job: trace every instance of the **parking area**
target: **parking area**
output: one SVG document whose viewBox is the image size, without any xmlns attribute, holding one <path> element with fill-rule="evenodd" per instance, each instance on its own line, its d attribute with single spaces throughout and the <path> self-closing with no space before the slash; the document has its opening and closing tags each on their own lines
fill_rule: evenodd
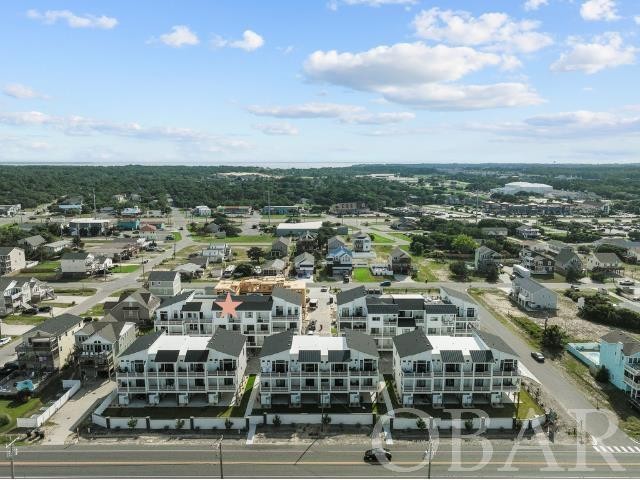
<svg viewBox="0 0 640 480">
<path fill-rule="evenodd" d="M 329 303 L 332 298 L 335 303 L 335 298 L 330 292 L 329 288 L 325 289 L 321 287 L 310 287 L 308 295 L 309 301 L 309 305 L 312 301 L 317 300 L 317 308 L 308 308 L 308 313 L 304 328 L 305 334 L 309 329 L 309 325 L 315 322 L 315 333 L 320 335 L 327 336 L 331 336 L 331 324 L 336 318 L 335 304 Z"/>
</svg>

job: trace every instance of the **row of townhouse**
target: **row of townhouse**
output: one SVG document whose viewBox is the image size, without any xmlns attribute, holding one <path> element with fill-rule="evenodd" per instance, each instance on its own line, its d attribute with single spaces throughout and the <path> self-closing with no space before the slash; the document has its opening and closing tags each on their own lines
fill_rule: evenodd
<svg viewBox="0 0 640 480">
<path fill-rule="evenodd" d="M 247 347 L 252 348 L 261 347 L 268 336 L 288 330 L 301 331 L 303 316 L 304 299 L 302 294 L 293 290 L 276 286 L 269 295 L 252 294 L 244 295 L 231 295 L 232 300 L 239 303 L 236 308 L 236 315 L 223 314 L 222 308 L 218 303 L 224 300 L 225 296 L 192 291 L 185 291 L 173 297 L 163 298 L 162 302 L 155 312 L 154 330 L 173 335 L 211 336 L 218 327 L 241 333 L 247 337 Z"/>
<path fill-rule="evenodd" d="M 458 337 L 427 335 L 421 330 L 414 330 L 393 338 L 393 369 L 397 395 L 404 406 L 423 405 L 427 404 L 437 407 L 449 404 L 468 406 L 486 404 L 499 405 L 510 401 L 508 396 L 519 390 L 521 381 L 517 354 L 499 337 L 476 329 L 471 336 Z"/>
<path fill-rule="evenodd" d="M 75 332 L 75 359 L 83 376 L 95 377 L 99 375 L 111 377 L 111 373 L 115 370 L 117 357 L 123 352 L 136 340 L 138 329 L 137 324 L 133 322 L 111 321 L 95 321 L 87 323 L 79 330 Z"/>
<path fill-rule="evenodd" d="M 296 407 L 305 404 L 329 406 L 332 402 L 353 405 L 364 403 L 371 403 L 371 396 L 378 390 L 379 378 L 379 355 L 373 337 L 359 332 L 349 331 L 343 336 L 335 337 L 295 335 L 294 331 L 290 330 L 267 337 L 260 353 L 260 401 L 263 407 L 269 407 L 273 404 L 289 404 Z"/>
<path fill-rule="evenodd" d="M 118 404 L 127 405 L 137 402 L 156 404 L 168 402 L 173 405 L 200 404 L 218 404 L 223 396 L 233 397 L 238 395 L 243 384 L 247 362 L 247 339 L 240 333 L 218 328 L 214 335 L 204 336 L 167 335 L 162 332 L 157 332 L 139 337 L 119 356 L 116 374 Z"/>
<path fill-rule="evenodd" d="M 536 275 L 553 275 L 555 268 L 555 260 L 551 255 L 544 253 L 535 251 L 528 248 L 523 248 L 519 253 L 520 263 L 523 267 L 530 271 L 531 274 Z"/>
<path fill-rule="evenodd" d="M 36 303 L 44 300 L 51 299 L 55 297 L 53 288 L 44 282 L 32 277 L 2 277 L 0 280 L 0 316 L 5 316 L 25 308 L 30 308 L 31 301 Z"/>
<path fill-rule="evenodd" d="M 393 337 L 419 328 L 429 335 L 446 335 L 455 336 L 470 335 L 472 331 L 479 323 L 477 304 L 466 293 L 446 287 L 440 287 L 440 300 L 434 300 L 419 294 L 389 295 L 368 295 L 363 285 L 338 293 L 336 298 L 338 331 L 354 330 L 370 334 L 374 339 L 379 350 L 391 351 Z"/>
</svg>

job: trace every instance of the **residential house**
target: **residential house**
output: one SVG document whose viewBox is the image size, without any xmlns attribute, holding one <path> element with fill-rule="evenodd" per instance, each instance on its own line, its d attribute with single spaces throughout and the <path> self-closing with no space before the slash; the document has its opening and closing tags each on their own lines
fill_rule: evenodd
<svg viewBox="0 0 640 480">
<path fill-rule="evenodd" d="M 73 196 L 59 202 L 57 206 L 57 209 L 66 215 L 70 213 L 81 213 L 84 204 L 83 202 L 83 198 L 79 196 Z"/>
<path fill-rule="evenodd" d="M 166 296 L 174 296 L 180 293 L 182 289 L 180 273 L 173 271 L 166 271 L 156 270 L 149 273 L 147 283 L 149 292 L 157 296 L 163 297 Z"/>
<path fill-rule="evenodd" d="M 217 211 L 227 216 L 232 217 L 245 217 L 250 216 L 253 212 L 253 208 L 250 206 L 218 206 Z"/>
<path fill-rule="evenodd" d="M 299 215 L 301 210 L 301 207 L 294 205 L 284 205 L 282 206 L 264 206 L 261 211 L 262 214 L 265 215 Z"/>
<path fill-rule="evenodd" d="M 339 236 L 333 236 L 328 239 L 327 244 L 327 251 L 338 250 L 336 249 L 342 248 L 346 248 L 347 246 L 346 242 Z"/>
<path fill-rule="evenodd" d="M 72 360 L 75 346 L 74 335 L 83 325 L 82 317 L 69 314 L 63 314 L 44 321 L 23 335 L 21 344 L 16 347 L 17 361 L 23 369 L 37 374 L 45 372 L 56 372 L 62 369 L 68 362 Z"/>
<path fill-rule="evenodd" d="M 95 256 L 93 254 L 85 252 L 67 252 L 62 255 L 61 260 L 61 272 L 64 277 L 83 277 L 94 274 L 97 269 Z"/>
<path fill-rule="evenodd" d="M 372 245 L 371 237 L 364 232 L 360 231 L 354 233 L 352 237 L 353 251 L 356 252 L 370 252 Z"/>
<path fill-rule="evenodd" d="M 522 225 L 516 228 L 516 235 L 524 239 L 536 239 L 540 237 L 541 233 L 539 229 L 532 227 L 528 225 Z"/>
<path fill-rule="evenodd" d="M 192 212 L 194 216 L 209 217 L 210 217 L 212 212 L 210 208 L 209 207 L 204 205 L 200 205 L 195 207 Z"/>
<path fill-rule="evenodd" d="M 470 407 L 476 405 L 490 405 L 494 406 L 514 403 L 515 394 L 521 389 L 521 374 L 518 367 L 518 356 L 500 337 L 476 330 L 471 336 L 459 337 L 425 335 L 423 330 L 414 330 L 393 338 L 393 371 L 398 399 L 405 406 L 429 405 L 433 407 Z"/>
<path fill-rule="evenodd" d="M 62 253 L 66 249 L 71 247 L 72 243 L 68 240 L 60 240 L 53 242 L 44 244 L 42 247 L 43 252 L 50 256 L 56 256 Z"/>
<path fill-rule="evenodd" d="M 273 276 L 284 275 L 286 271 L 287 267 L 287 263 L 282 259 L 278 258 L 274 258 L 265 262 L 261 268 L 263 275 L 268 276 Z"/>
<path fill-rule="evenodd" d="M 508 236 L 508 228 L 504 227 L 482 227 L 480 230 L 483 237 L 503 237 L 503 238 Z"/>
<path fill-rule="evenodd" d="M 126 217 L 136 217 L 140 216 L 142 212 L 138 205 L 131 207 L 126 207 L 121 210 L 121 216 Z"/>
<path fill-rule="evenodd" d="M 389 351 L 392 347 L 391 339 L 397 335 L 419 328 L 429 335 L 447 335 L 458 336 L 471 334 L 472 329 L 479 325 L 477 304 L 463 292 L 454 291 L 453 289 L 441 290 L 442 301 L 426 298 L 420 294 L 398 294 L 368 295 L 363 285 L 339 292 L 336 296 L 337 310 L 337 322 L 339 331 L 355 330 L 369 334 L 373 337 L 378 349 Z"/>
<path fill-rule="evenodd" d="M 291 245 L 291 240 L 286 237 L 279 237 L 273 241 L 270 252 L 269 256 L 273 259 L 278 258 L 289 258 L 290 251 Z"/>
<path fill-rule="evenodd" d="M 160 298 L 144 288 L 131 293 L 122 293 L 117 302 L 106 302 L 104 307 L 105 319 L 109 321 L 132 322 L 138 325 L 152 324 L 155 317 L 155 310 L 159 307 L 161 302 Z"/>
<path fill-rule="evenodd" d="M 581 259 L 571 247 L 565 247 L 560 250 L 555 257 L 555 267 L 556 271 L 565 275 L 568 271 L 572 269 L 582 274 L 584 270 L 584 266 Z"/>
<path fill-rule="evenodd" d="M 353 269 L 353 253 L 349 248 L 343 247 L 339 247 L 338 249 L 329 251 L 326 258 L 327 263 L 331 270 L 333 276 L 341 276 L 350 275 Z"/>
<path fill-rule="evenodd" d="M 0 205 L 0 216 L 3 217 L 11 217 L 16 215 L 20 212 L 21 208 L 21 204 L 13 204 L 11 205 Z"/>
<path fill-rule="evenodd" d="M 71 236 L 76 236 L 83 237 L 105 235 L 110 225 L 110 220 L 106 219 L 84 218 L 75 218 L 69 221 L 69 232 Z"/>
<path fill-rule="evenodd" d="M 482 245 L 475 249 L 475 258 L 474 262 L 475 270 L 479 272 L 486 272 L 491 265 L 497 268 L 502 260 L 502 256 L 497 252 L 488 247 Z"/>
<path fill-rule="evenodd" d="M 548 254 L 536 252 L 527 248 L 523 248 L 519 254 L 520 260 L 520 264 L 534 275 L 553 275 L 555 268 L 555 259 Z"/>
<path fill-rule="evenodd" d="M 0 275 L 5 275 L 26 268 L 26 261 L 25 252 L 22 248 L 14 247 L 0 247 Z"/>
<path fill-rule="evenodd" d="M 525 310 L 555 310 L 557 307 L 557 294 L 553 291 L 545 287 L 541 284 L 529 277 L 522 277 L 516 274 L 512 280 L 511 299 Z"/>
<path fill-rule="evenodd" d="M 603 272 L 609 275 L 620 275 L 624 271 L 624 267 L 618 256 L 614 253 L 610 252 L 594 252 L 589 255 L 587 259 L 587 268 L 589 272 Z"/>
<path fill-rule="evenodd" d="M 231 295 L 233 301 L 241 303 L 236 307 L 236 315 L 223 314 L 219 302 L 225 301 L 226 295 L 219 295 L 186 291 L 174 297 L 164 298 L 156 311 L 154 326 L 156 331 L 165 331 L 171 335 L 199 335 L 210 336 L 219 327 L 242 333 L 247 337 L 249 348 L 261 347 L 267 336 L 290 329 L 300 332 L 303 318 L 304 293 L 281 287 L 275 287 L 270 294 Z"/>
<path fill-rule="evenodd" d="M 274 404 L 286 403 L 293 407 L 299 407 L 303 404 L 328 407 L 333 403 L 357 406 L 363 403 L 371 404 L 373 395 L 377 391 L 379 380 L 379 356 L 373 339 L 368 335 L 358 332 L 347 332 L 341 337 L 296 335 L 290 330 L 266 338 L 260 354 L 260 401 L 262 406 L 267 408 Z"/>
<path fill-rule="evenodd" d="M 407 275 L 411 274 L 412 268 L 412 263 L 411 256 L 405 251 L 398 247 L 395 247 L 389 255 L 388 259 L 389 269 L 393 271 L 395 275 L 396 274 L 400 274 Z"/>
<path fill-rule="evenodd" d="M 204 275 L 204 269 L 199 265 L 194 263 L 188 262 L 174 267 L 174 271 L 178 272 L 180 275 L 182 280 L 191 280 L 195 279 L 200 278 Z"/>
<path fill-rule="evenodd" d="M 551 253 L 553 255 L 557 255 L 561 251 L 565 249 L 570 249 L 571 247 L 567 244 L 564 242 L 557 240 L 548 240 L 546 243 L 547 251 Z"/>
<path fill-rule="evenodd" d="M 118 404 L 127 406 L 143 394 L 148 404 L 155 405 L 172 400 L 178 405 L 216 405 L 222 401 L 228 406 L 234 397 L 239 399 L 247 363 L 246 340 L 242 334 L 218 328 L 213 336 L 204 337 L 188 336 L 169 336 L 158 332 L 139 337 L 119 357 L 116 375 Z"/>
<path fill-rule="evenodd" d="M 82 375 L 97 377 L 98 375 L 110 377 L 116 366 L 116 362 L 119 354 L 127 349 L 135 340 L 137 336 L 137 324 L 132 322 L 108 321 L 86 323 L 75 335 L 76 359 Z"/>
<path fill-rule="evenodd" d="M 140 235 L 146 239 L 149 240 L 153 241 L 157 240 L 157 228 L 155 225 L 147 224 L 149 223 L 145 223 L 140 225 Z"/>
<path fill-rule="evenodd" d="M 310 232 L 305 232 L 298 237 L 296 241 L 296 254 L 307 252 L 312 253 L 316 251 L 317 247 L 317 235 Z"/>
<path fill-rule="evenodd" d="M 211 262 L 218 263 L 229 261 L 233 258 L 232 255 L 232 250 L 230 245 L 226 243 L 219 244 L 209 244 L 209 246 L 203 249 L 201 253 L 202 256 L 209 257 Z"/>
<path fill-rule="evenodd" d="M 311 278 L 313 275 L 315 263 L 315 259 L 313 255 L 307 252 L 303 252 L 295 257 L 293 262 L 295 271 L 299 278 Z"/>
<path fill-rule="evenodd" d="M 627 393 L 631 402 L 636 408 L 640 408 L 640 340 L 630 335 L 619 330 L 614 330 L 601 337 L 599 344 L 600 358 L 599 364 L 607 369 L 610 382 L 619 389 Z"/>
<path fill-rule="evenodd" d="M 118 230 L 125 230 L 130 231 L 139 230 L 141 224 L 138 218 L 131 217 L 129 218 L 123 218 L 118 220 L 117 225 Z"/>
<path fill-rule="evenodd" d="M 43 245 L 47 243 L 45 239 L 40 235 L 36 235 L 21 239 L 17 242 L 19 246 L 23 247 L 23 248 L 27 254 L 32 253 L 40 249 Z"/>
<path fill-rule="evenodd" d="M 17 281 L 18 279 L 10 277 L 0 277 L 0 316 L 5 316 L 18 311 L 23 308 L 29 307 L 29 302 L 31 299 L 29 283 L 21 283 Z"/>
<path fill-rule="evenodd" d="M 216 236 L 217 237 L 222 237 L 226 236 L 226 233 L 219 225 L 214 222 L 209 222 L 204 228 L 204 230 L 208 233 Z"/>
</svg>

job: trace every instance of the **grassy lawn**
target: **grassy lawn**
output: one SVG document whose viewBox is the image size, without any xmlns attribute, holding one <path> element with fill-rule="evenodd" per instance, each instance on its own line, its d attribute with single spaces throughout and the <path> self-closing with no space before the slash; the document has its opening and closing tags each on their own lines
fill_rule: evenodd
<svg viewBox="0 0 640 480">
<path fill-rule="evenodd" d="M 409 236 L 403 233 L 395 232 L 385 232 L 386 235 L 391 236 L 398 239 L 408 241 L 406 242 L 410 242 L 413 240 Z"/>
<path fill-rule="evenodd" d="M 520 402 L 518 406 L 517 418 L 522 419 L 530 418 L 528 414 L 530 410 L 534 411 L 535 415 L 539 415 L 544 413 L 543 409 L 541 408 L 526 390 L 522 389 L 520 393 Z"/>
<path fill-rule="evenodd" d="M 129 264 L 123 265 L 119 264 L 111 270 L 113 274 L 114 273 L 131 273 L 137 271 L 140 267 L 140 265 L 133 264 Z"/>
<path fill-rule="evenodd" d="M 228 237 L 224 239 L 220 239 L 220 241 L 232 244 L 237 243 L 253 244 L 254 243 L 272 243 L 274 239 L 271 235 L 259 234 L 257 235 L 242 235 L 235 237 Z"/>
<path fill-rule="evenodd" d="M 384 375 L 384 378 L 387 391 L 391 400 L 392 406 L 395 409 L 402 407 L 398 399 L 395 389 L 395 382 L 392 375 L 386 374 L 388 375 Z"/>
<path fill-rule="evenodd" d="M 173 236 L 175 242 L 178 242 L 182 240 L 182 235 L 179 231 L 175 231 L 170 234 Z"/>
<path fill-rule="evenodd" d="M 89 316 L 93 317 L 98 316 L 103 316 L 104 314 L 104 303 L 100 303 L 96 305 L 95 305 L 81 315 L 83 317 Z"/>
<path fill-rule="evenodd" d="M 90 296 L 95 295 L 98 289 L 92 288 L 55 288 L 55 293 L 59 295 L 82 296 Z"/>
<path fill-rule="evenodd" d="M 420 259 L 418 263 L 418 276 L 417 281 L 431 282 L 438 281 L 438 277 L 434 274 L 429 264 L 429 262 L 424 259 Z"/>
<path fill-rule="evenodd" d="M 15 428 L 16 424 L 16 418 L 29 416 L 36 411 L 43 405 L 39 398 L 32 398 L 23 404 L 17 404 L 12 400 L 4 399 L 0 400 L 0 416 L 4 416 L 10 421 L 5 425 L 0 428 L 0 434 L 3 434 Z"/>
<path fill-rule="evenodd" d="M 256 376 L 255 374 L 249 376 L 246 383 L 244 392 L 241 400 L 239 405 L 227 407 L 225 411 L 219 416 L 232 417 L 244 417 L 253 388 L 255 383 Z"/>
<path fill-rule="evenodd" d="M 128 295 L 136 291 L 136 289 L 133 289 L 129 288 L 127 289 L 123 289 L 115 292 L 110 295 L 110 297 L 117 297 L 119 298 L 122 294 L 126 294 Z"/>
<path fill-rule="evenodd" d="M 34 315 L 9 315 L 3 319 L 3 323 L 10 325 L 37 325 L 41 323 L 49 317 Z"/>
<path fill-rule="evenodd" d="M 383 237 L 382 234 L 377 233 L 373 235 L 372 243 L 377 244 L 393 244 L 394 240 L 391 238 Z"/>
<path fill-rule="evenodd" d="M 377 278 L 372 275 L 370 269 L 364 267 L 360 267 L 354 269 L 352 273 L 353 279 L 354 281 L 372 283 L 378 281 Z"/>
</svg>

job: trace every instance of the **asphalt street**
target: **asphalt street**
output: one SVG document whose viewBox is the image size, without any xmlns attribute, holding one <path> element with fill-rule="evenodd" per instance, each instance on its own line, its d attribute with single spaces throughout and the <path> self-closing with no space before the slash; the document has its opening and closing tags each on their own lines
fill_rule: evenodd
<svg viewBox="0 0 640 480">
<path fill-rule="evenodd" d="M 19 447 L 14 467 L 16 478 L 36 477 L 95 478 L 108 477 L 125 478 L 156 477 L 220 477 L 218 450 L 213 437 L 210 446 L 198 445 L 71 445 L 62 447 Z M 600 454 L 589 445 L 551 445 L 545 450 L 536 445 L 513 450 L 514 446 L 501 442 L 488 449 L 480 444 L 440 445 L 432 456 L 431 477 L 436 478 L 460 478 L 499 477 L 503 478 L 588 477 L 637 477 L 640 473 L 640 460 L 637 453 Z M 363 452 L 371 447 L 370 443 L 333 445 L 315 443 L 288 445 L 259 445 L 244 446 L 235 442 L 231 445 L 223 445 L 223 472 L 225 477 L 296 477 L 300 478 L 317 477 L 364 478 L 388 477 L 427 478 L 428 466 L 425 457 L 426 442 L 407 443 L 400 446 L 391 446 L 392 465 L 369 464 L 363 461 Z M 0 463 L 0 476 L 10 476 L 10 462 L 3 459 Z"/>
</svg>

